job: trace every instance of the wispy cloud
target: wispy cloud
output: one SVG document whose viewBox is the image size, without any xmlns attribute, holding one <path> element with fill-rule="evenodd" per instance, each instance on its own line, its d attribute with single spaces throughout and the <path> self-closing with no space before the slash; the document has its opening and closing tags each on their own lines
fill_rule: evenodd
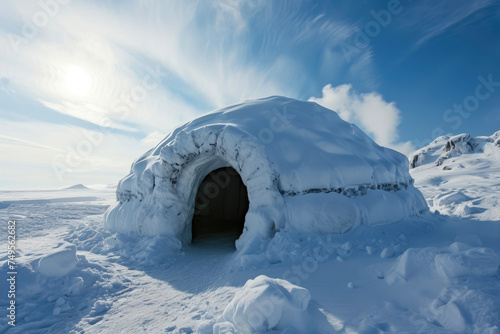
<svg viewBox="0 0 500 334">
<path fill-rule="evenodd" d="M 42 122 L 27 122 L 7 121 L 3 120 L 0 124 L 0 154 L 2 158 L 0 181 L 3 189 L 12 187 L 35 188 L 56 188 L 81 181 L 81 176 L 85 177 L 86 182 L 99 183 L 108 183 L 115 182 L 128 171 L 131 161 L 140 154 L 153 146 L 150 142 L 145 142 L 126 135 L 103 133 L 96 131 L 84 130 L 78 127 Z M 88 138 L 95 138 L 94 142 Z"/>
<path fill-rule="evenodd" d="M 346 64 L 337 51 L 339 43 L 353 35 L 353 24 L 344 17 L 326 14 L 306 1 L 281 2 L 234 0 L 204 1 L 160 1 L 106 2 L 74 0 L 50 9 L 50 13 L 37 2 L 8 2 L 0 14 L 0 98 L 7 96 L 10 104 L 17 99 L 30 100 L 53 111 L 71 124 L 63 126 L 51 119 L 43 123 L 28 119 L 13 121 L 12 112 L 1 114 L 2 123 L 20 129 L 16 133 L 2 135 L 37 143 L 35 134 L 45 138 L 40 145 L 66 151 L 76 148 L 81 128 L 92 131 L 105 131 L 112 139 L 120 136 L 121 140 L 109 139 L 106 145 L 115 145 L 111 160 L 98 153 L 74 170 L 74 175 L 84 175 L 83 165 L 90 171 L 98 166 L 103 171 L 112 171 L 115 161 L 133 161 L 138 151 L 152 145 L 175 126 L 207 111 L 243 100 L 272 95 L 304 96 L 304 89 L 317 84 L 318 76 L 330 77 L 344 68 L 351 74 L 367 73 L 372 59 L 370 52 L 353 64 Z M 9 157 L 7 167 L 19 161 L 34 161 L 37 166 L 50 164 L 55 159 L 42 154 L 29 145 L 18 146 L 23 141 L 8 141 L 4 138 L 0 147 Z M 91 84 L 79 93 L 79 77 L 67 78 L 76 67 Z M 36 21 L 42 17 L 45 12 L 46 22 Z M 314 57 L 319 63 L 310 62 Z M 4 111 L 10 106 L 3 104 Z M 93 183 L 106 183 L 101 180 Z"/>
<path fill-rule="evenodd" d="M 2 39 L 1 49 L 5 50 L 0 57 L 12 84 L 34 98 L 61 105 L 57 110 L 98 124 L 96 114 L 110 114 L 111 105 L 122 96 L 129 94 L 134 87 L 144 79 L 146 66 L 154 67 L 159 66 L 168 74 L 168 80 L 182 83 L 190 95 L 198 99 L 207 110 L 245 99 L 275 94 L 296 95 L 298 90 L 278 79 L 284 68 L 280 67 L 281 58 L 277 57 L 271 61 L 260 64 L 247 60 L 250 51 L 247 46 L 248 36 L 241 36 L 237 33 L 246 22 L 239 2 L 220 2 L 216 7 L 209 3 L 173 2 L 128 3 L 110 7 L 94 3 L 73 1 L 65 7 L 61 7 L 58 13 L 37 36 L 19 45 L 19 52 L 14 52 L 7 38 Z M 67 107 L 69 103 L 83 101 L 66 93 L 64 85 L 64 76 L 70 66 L 80 66 L 92 76 L 92 90 L 85 98 L 89 112 L 83 113 Z M 194 111 L 175 90 L 163 86 L 157 91 L 166 98 L 165 105 L 152 109 L 150 104 L 136 110 L 143 120 L 145 113 L 159 115 L 168 110 L 172 113 L 192 115 Z M 17 24 L 21 25 L 41 8 L 21 4 L 14 8 L 21 19 Z M 203 20 L 199 18 L 205 11 L 209 14 Z M 216 20 L 218 24 L 211 22 L 203 21 Z"/>
<path fill-rule="evenodd" d="M 472 16 L 475 14 L 493 4 L 494 0 L 457 1 L 443 1 L 423 0 L 413 4 L 408 14 L 405 25 L 410 28 L 420 31 L 420 37 L 415 44 L 417 48 L 430 40 L 438 36 L 451 31 L 453 27 L 467 19 L 473 17 L 472 21 L 476 21 L 481 19 L 483 15 Z"/>
<path fill-rule="evenodd" d="M 18 138 L 4 135 L 0 135 L 0 140 L 1 144 L 0 145 L 12 146 L 13 147 L 15 146 L 28 147 L 45 150 L 58 153 L 62 153 L 66 152 L 63 149 L 56 147 L 45 145 L 38 142 L 27 140 L 22 138 Z"/>
</svg>

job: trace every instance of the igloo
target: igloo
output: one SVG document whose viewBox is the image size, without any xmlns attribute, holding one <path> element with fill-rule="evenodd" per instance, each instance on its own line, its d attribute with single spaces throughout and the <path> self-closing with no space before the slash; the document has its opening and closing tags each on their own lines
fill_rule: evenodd
<svg viewBox="0 0 500 334">
<path fill-rule="evenodd" d="M 390 223 L 422 213 L 428 209 L 422 194 L 414 187 L 406 157 L 398 152 L 378 145 L 354 125 L 344 121 L 334 112 L 315 103 L 276 96 L 244 102 L 211 112 L 178 127 L 156 146 L 133 162 L 130 173 L 118 183 L 117 202 L 109 208 L 105 215 L 105 227 L 117 232 L 134 232 L 144 235 L 164 235 L 176 238 L 183 244 L 190 243 L 198 230 L 227 229 L 239 234 L 235 247 L 241 251 L 272 237 L 279 230 L 320 233 L 344 233 L 361 224 L 373 225 Z"/>
</svg>

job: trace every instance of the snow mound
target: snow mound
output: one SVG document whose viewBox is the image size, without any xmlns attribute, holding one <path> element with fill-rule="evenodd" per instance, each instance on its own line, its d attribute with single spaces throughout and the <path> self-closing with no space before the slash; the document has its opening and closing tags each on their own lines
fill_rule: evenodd
<svg viewBox="0 0 500 334">
<path fill-rule="evenodd" d="M 66 243 L 54 249 L 53 249 L 51 253 L 46 255 L 39 260 L 38 265 L 38 271 L 42 274 L 48 277 L 55 276 L 63 276 L 67 275 L 70 271 L 74 269 L 78 261 L 76 254 L 76 245 Z"/>
<path fill-rule="evenodd" d="M 398 259 L 395 265 L 390 269 L 385 278 L 386 282 L 391 285 L 400 282 L 405 282 L 418 276 L 427 274 L 429 265 L 440 251 L 438 249 L 427 247 L 429 248 L 419 249 L 411 248 L 405 251 Z"/>
<path fill-rule="evenodd" d="M 47 237 L 28 238 L 35 246 L 27 251 L 20 253 L 15 269 L 17 273 L 15 283 L 18 288 L 15 293 L 16 311 L 16 327 L 7 326 L 7 322 L 0 324 L 0 332 L 27 333 L 69 333 L 79 320 L 84 317 L 88 323 L 100 321 L 106 310 L 102 307 L 101 303 L 110 303 L 107 299 L 124 290 L 126 286 L 121 277 L 116 277 L 110 269 L 109 264 L 101 265 L 95 262 L 89 262 L 86 256 L 77 253 L 77 246 L 58 239 L 55 246 L 45 250 L 45 254 L 38 253 L 39 247 L 48 248 L 54 241 Z M 0 274 L 4 277 L 10 277 L 9 261 L 0 261 Z M 5 280 L 0 280 L 0 288 L 8 292 L 9 281 Z M 1 298 L 0 307 L 5 310 L 9 302 L 8 298 Z"/>
<path fill-rule="evenodd" d="M 254 279 L 248 280 L 244 286 L 237 292 L 231 301 L 226 307 L 220 319 L 213 327 L 215 333 L 249 333 L 273 331 L 278 332 L 297 332 L 320 333 L 328 328 L 317 316 L 318 309 L 310 304 L 311 298 L 310 292 L 306 289 L 292 284 L 286 280 L 269 278 L 263 274 Z"/>
<path fill-rule="evenodd" d="M 391 285 L 400 282 L 405 282 L 420 275 L 426 275 L 430 266 L 434 268 L 436 273 L 444 279 L 451 279 L 466 275 L 493 276 L 495 275 L 500 264 L 500 260 L 496 254 L 492 249 L 480 247 L 472 247 L 466 244 L 459 242 L 455 242 L 446 249 L 430 248 L 419 249 L 411 248 L 407 250 L 399 257 L 397 262 L 386 276 L 387 283 Z"/>
<path fill-rule="evenodd" d="M 360 224 L 380 224 L 393 222 L 427 210 L 427 206 L 420 192 L 414 186 L 408 171 L 408 161 L 404 155 L 378 145 L 354 125 L 341 120 L 337 114 L 312 102 L 305 102 L 282 97 L 269 97 L 227 107 L 200 117 L 173 130 L 164 140 L 133 163 L 130 174 L 121 180 L 117 188 L 117 201 L 105 214 L 105 227 L 118 232 L 134 232 L 146 235 L 166 235 L 174 237 L 184 243 L 191 241 L 191 223 L 197 189 L 204 177 L 213 170 L 224 167 L 232 167 L 238 172 L 248 191 L 249 207 L 245 220 L 245 229 L 236 246 L 239 250 L 255 248 L 259 240 L 269 239 L 275 231 L 290 227 L 300 231 L 311 231 L 323 233 L 343 233 Z"/>
<path fill-rule="evenodd" d="M 394 289 L 403 289 L 412 292 L 405 297 L 420 308 L 423 316 L 428 320 L 449 331 L 457 332 L 496 333 L 500 322 L 500 317 L 496 311 L 500 305 L 500 297 L 497 292 L 500 287 L 498 279 L 500 260 L 497 254 L 492 249 L 483 247 L 474 247 L 461 242 L 455 242 L 448 247 L 442 248 L 429 247 L 420 249 L 410 248 L 401 255 L 385 277 L 386 282 Z"/>
<path fill-rule="evenodd" d="M 500 264 L 500 261 L 496 254 L 492 249 L 486 248 L 473 248 L 462 251 L 440 254 L 435 257 L 435 263 L 438 274 L 445 278 L 454 278 L 466 275 L 493 276 L 495 275 Z"/>
<path fill-rule="evenodd" d="M 458 191 L 454 192 L 446 193 L 438 196 L 435 200 L 436 205 L 442 206 L 447 205 L 449 205 L 462 202 L 471 200 L 471 198 L 463 193 L 462 191 Z"/>
</svg>

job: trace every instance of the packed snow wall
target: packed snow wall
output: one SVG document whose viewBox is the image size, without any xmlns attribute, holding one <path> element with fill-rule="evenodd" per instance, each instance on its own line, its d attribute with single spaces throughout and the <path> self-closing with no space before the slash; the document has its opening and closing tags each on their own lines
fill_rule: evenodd
<svg viewBox="0 0 500 334">
<path fill-rule="evenodd" d="M 336 113 L 317 104 L 281 97 L 271 97 L 248 101 L 209 113 L 175 129 L 162 142 L 133 162 L 129 175 L 119 182 L 117 190 L 117 202 L 109 208 L 105 215 L 105 227 L 118 232 L 135 232 L 146 235 L 167 235 L 177 238 L 184 244 L 191 241 L 191 225 L 198 186 L 210 172 L 222 167 L 232 167 L 238 172 L 248 190 L 249 208 L 245 218 L 245 228 L 236 245 L 240 251 L 271 237 L 277 230 L 286 229 L 323 233 L 343 233 L 360 224 L 381 224 L 394 222 L 427 210 L 427 205 L 422 195 L 414 186 L 408 171 L 408 160 L 404 155 L 378 145 L 354 125 L 341 120 Z"/>
</svg>

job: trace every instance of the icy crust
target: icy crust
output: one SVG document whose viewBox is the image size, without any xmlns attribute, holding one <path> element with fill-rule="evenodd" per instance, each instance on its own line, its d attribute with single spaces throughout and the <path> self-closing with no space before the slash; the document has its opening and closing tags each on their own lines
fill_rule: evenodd
<svg viewBox="0 0 500 334">
<path fill-rule="evenodd" d="M 106 227 L 119 232 L 133 231 L 148 235 L 162 234 L 176 237 L 182 242 L 189 242 L 191 237 L 191 222 L 197 188 L 206 175 L 217 168 L 232 167 L 238 172 L 247 188 L 250 205 L 245 221 L 245 230 L 237 245 L 239 249 L 250 246 L 253 240 L 271 237 L 271 232 L 292 225 L 299 230 L 315 230 L 327 233 L 342 233 L 357 225 L 395 221 L 427 209 L 426 203 L 419 191 L 413 187 L 413 181 L 408 172 L 408 161 L 402 154 L 379 146 L 354 125 L 341 120 L 337 114 L 314 103 L 299 101 L 282 97 L 271 97 L 250 101 L 215 111 L 183 125 L 171 132 L 161 143 L 134 162 L 129 175 L 120 181 L 117 190 L 117 201 L 107 212 L 105 218 Z M 373 211 L 386 211 L 388 215 L 378 215 L 372 220 Z M 300 213 L 301 221 L 294 218 L 296 213 Z M 341 211 L 329 208 L 338 208 L 341 202 Z"/>
</svg>

